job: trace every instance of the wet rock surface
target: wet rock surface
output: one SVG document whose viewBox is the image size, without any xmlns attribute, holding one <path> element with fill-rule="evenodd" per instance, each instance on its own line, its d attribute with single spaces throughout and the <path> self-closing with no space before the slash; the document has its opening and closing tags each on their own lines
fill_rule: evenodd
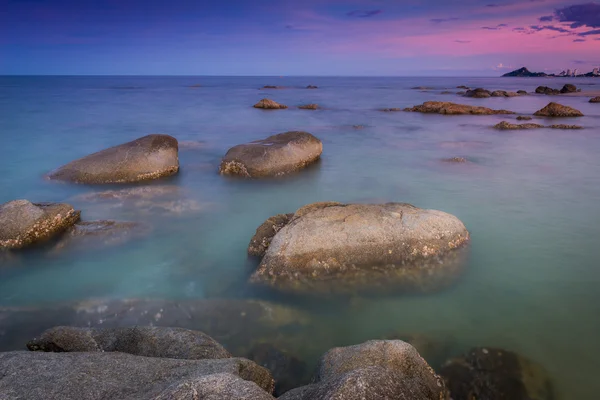
<svg viewBox="0 0 600 400">
<path fill-rule="evenodd" d="M 280 104 L 272 100 L 266 98 L 261 100 L 253 106 L 254 108 L 267 109 L 285 109 L 289 108 L 286 105 Z"/>
<path fill-rule="evenodd" d="M 179 171 L 178 144 L 176 138 L 166 135 L 154 134 L 142 137 L 133 141 L 109 148 L 74 161 L 59 168 L 48 175 L 49 179 L 89 184 L 128 183 L 150 180 L 173 175 Z"/>
<path fill-rule="evenodd" d="M 249 178 L 255 178 L 279 176 L 299 170 L 319 160 L 322 152 L 322 143 L 319 139 L 307 132 L 294 131 L 274 135 L 261 140 L 235 146 L 228 151 L 221 161 L 220 173 L 226 175 L 236 175 Z"/>
<path fill-rule="evenodd" d="M 580 111 L 568 106 L 565 106 L 551 101 L 548 105 L 534 113 L 535 116 L 550 117 L 579 117 L 584 115 Z"/>
<path fill-rule="evenodd" d="M 291 214 L 280 214 L 269 218 L 262 224 L 258 227 L 255 234 L 252 238 L 248 247 L 248 254 L 252 256 L 263 257 L 272 239 L 279 230 L 289 223 L 294 214 L 290 213 Z"/>
<path fill-rule="evenodd" d="M 577 92 L 577 88 L 575 85 L 571 84 L 566 84 L 561 88 L 560 92 L 561 94 L 568 93 L 573 93 Z"/>
<path fill-rule="evenodd" d="M 429 101 L 419 105 L 404 109 L 404 111 L 427 113 L 432 113 L 448 115 L 483 115 L 506 114 L 514 114 L 514 112 L 506 110 L 494 110 L 489 108 L 459 104 L 448 102 Z"/>
<path fill-rule="evenodd" d="M 383 292 L 387 290 L 427 292 L 438 290 L 450 284 L 460 275 L 465 253 L 461 249 L 468 243 L 469 235 L 463 224 L 455 216 L 434 210 L 426 210 L 402 203 L 374 204 L 343 204 L 332 202 L 310 204 L 297 210 L 290 222 L 278 231 L 273 238 L 260 265 L 250 278 L 250 282 L 287 292 L 316 294 L 335 293 L 351 293 L 365 291 Z"/>
<path fill-rule="evenodd" d="M 11 249 L 20 249 L 34 244 L 43 242 L 55 237 L 66 230 L 78 221 L 80 217 L 80 212 L 75 210 L 71 205 L 62 203 L 32 203 L 27 200 L 15 200 L 0 205 L 0 251 Z"/>
</svg>

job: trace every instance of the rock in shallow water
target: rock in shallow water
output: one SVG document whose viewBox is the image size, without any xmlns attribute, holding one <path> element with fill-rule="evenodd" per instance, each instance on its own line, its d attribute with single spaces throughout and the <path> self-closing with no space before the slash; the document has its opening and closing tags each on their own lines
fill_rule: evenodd
<svg viewBox="0 0 600 400">
<path fill-rule="evenodd" d="M 551 101 L 548 105 L 534 113 L 535 116 L 550 117 L 579 117 L 584 115 L 580 111 L 568 106 L 565 106 Z"/>
<path fill-rule="evenodd" d="M 151 134 L 130 142 L 106 149 L 74 161 L 59 168 L 48 175 L 49 179 L 89 184 L 128 183 L 143 181 L 174 175 L 179 171 L 178 148 L 178 143 L 175 138 L 168 135 Z"/>
<path fill-rule="evenodd" d="M 495 129 L 504 130 L 518 130 L 529 129 L 544 128 L 544 126 L 539 124 L 530 123 L 518 124 L 513 124 L 506 121 L 502 121 L 494 126 Z"/>
<path fill-rule="evenodd" d="M 600 103 L 600 96 L 597 96 L 592 98 L 588 101 L 591 103 Z"/>
<path fill-rule="evenodd" d="M 61 233 L 77 222 L 80 217 L 80 211 L 76 211 L 73 207 L 68 204 L 56 203 L 32 203 L 27 200 L 16 200 L 0 205 L 0 252 L 4 249 L 18 249 L 26 247 L 33 244 L 45 241 Z"/>
<path fill-rule="evenodd" d="M 305 383 L 307 368 L 305 363 L 287 352 L 283 351 L 268 343 L 260 343 L 253 347 L 247 356 L 247 358 L 268 369 L 272 374 L 275 380 L 275 390 L 274 394 L 278 396 Z"/>
<path fill-rule="evenodd" d="M 288 108 L 286 105 L 280 104 L 272 100 L 266 98 L 261 100 L 253 106 L 254 108 L 267 109 L 284 109 Z"/>
<path fill-rule="evenodd" d="M 514 114 L 514 112 L 505 110 L 494 110 L 489 108 L 459 104 L 448 102 L 429 101 L 411 108 L 405 108 L 403 111 L 427 113 L 432 113 L 450 115 L 483 115 L 506 114 Z"/>
<path fill-rule="evenodd" d="M 263 257 L 272 239 L 279 230 L 289 223 L 289 222 L 294 215 L 294 213 L 288 214 L 280 214 L 269 218 L 262 224 L 258 227 L 248 246 L 248 255 L 259 257 Z"/>
<path fill-rule="evenodd" d="M 420 209 L 408 204 L 399 203 L 377 204 L 344 204 L 330 202 L 312 204 L 299 209 L 288 224 L 279 230 L 272 239 L 260 265 L 250 278 L 251 282 L 288 292 L 321 294 L 325 293 L 384 292 L 389 291 L 428 292 L 438 290 L 452 283 L 460 274 L 464 260 L 463 246 L 469 241 L 469 233 L 459 219 L 442 211 Z"/>
<path fill-rule="evenodd" d="M 237 175 L 252 178 L 270 177 L 282 175 L 299 170 L 319 160 L 322 152 L 322 142 L 310 133 L 298 131 L 293 131 L 270 136 L 265 139 L 235 146 L 228 151 L 222 160 L 220 167 L 220 173 L 226 175 Z"/>
</svg>

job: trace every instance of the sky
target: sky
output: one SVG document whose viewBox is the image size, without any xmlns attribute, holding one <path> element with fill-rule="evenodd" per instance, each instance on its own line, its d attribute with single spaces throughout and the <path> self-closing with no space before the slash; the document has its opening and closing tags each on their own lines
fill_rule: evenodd
<svg viewBox="0 0 600 400">
<path fill-rule="evenodd" d="M 125 75 L 314 75 L 341 76 L 496 76 L 524 66 L 532 71 L 557 72 L 569 68 L 587 72 L 600 65 L 600 2 L 548 0 L 196 0 L 0 0 L 0 74 Z"/>
</svg>

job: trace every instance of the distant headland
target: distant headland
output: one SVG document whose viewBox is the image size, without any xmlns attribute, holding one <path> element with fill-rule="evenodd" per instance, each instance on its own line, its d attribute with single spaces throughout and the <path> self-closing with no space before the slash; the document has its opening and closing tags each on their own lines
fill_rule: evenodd
<svg viewBox="0 0 600 400">
<path fill-rule="evenodd" d="M 577 69 L 573 70 L 569 69 L 558 74 L 547 74 L 543 72 L 533 72 L 529 71 L 526 67 L 523 67 L 508 73 L 501 76 L 504 77 L 600 77 L 600 71 L 598 67 L 593 69 L 593 71 L 583 74 L 579 74 Z"/>
</svg>

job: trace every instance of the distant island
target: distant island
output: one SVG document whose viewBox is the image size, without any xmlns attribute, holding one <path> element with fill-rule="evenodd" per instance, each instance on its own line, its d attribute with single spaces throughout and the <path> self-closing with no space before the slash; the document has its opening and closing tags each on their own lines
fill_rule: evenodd
<svg viewBox="0 0 600 400">
<path fill-rule="evenodd" d="M 547 74 L 543 72 L 533 72 L 529 71 L 526 67 L 523 67 L 508 73 L 501 76 L 504 77 L 600 77 L 600 73 L 599 68 L 595 68 L 590 72 L 582 74 L 578 74 L 577 68 L 573 71 L 569 69 L 558 74 Z"/>
</svg>

